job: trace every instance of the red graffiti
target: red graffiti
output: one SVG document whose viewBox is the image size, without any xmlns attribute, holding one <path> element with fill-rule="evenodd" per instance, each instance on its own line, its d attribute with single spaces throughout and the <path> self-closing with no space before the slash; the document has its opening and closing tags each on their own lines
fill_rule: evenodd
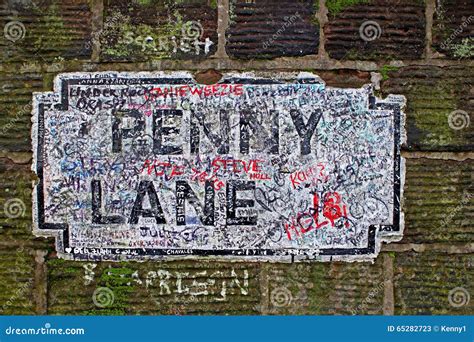
<svg viewBox="0 0 474 342">
<path fill-rule="evenodd" d="M 228 96 L 230 95 L 239 96 L 243 94 L 243 84 L 213 84 L 215 85 L 197 86 L 193 86 L 185 85 L 181 86 L 157 87 L 150 90 L 149 94 L 145 94 L 145 100 L 148 100 L 149 98 L 168 97 L 185 97 L 191 95 L 196 95 L 200 97 L 221 96 Z"/>
<path fill-rule="evenodd" d="M 267 174 L 257 173 L 250 173 L 249 176 L 250 180 L 271 180 L 271 179 Z"/>
<path fill-rule="evenodd" d="M 200 183 L 204 183 L 207 181 L 211 181 L 215 190 L 219 190 L 225 186 L 225 183 L 221 180 L 214 174 L 213 175 L 209 175 L 206 171 L 201 171 L 195 168 L 192 168 L 193 173 L 194 173 L 191 178 L 192 181 L 196 181 Z"/>
<path fill-rule="evenodd" d="M 248 161 L 233 159 L 224 159 L 217 157 L 209 164 L 210 171 L 204 171 L 197 167 L 193 167 L 190 165 L 177 165 L 172 162 L 168 161 L 152 160 L 146 159 L 143 164 L 140 173 L 146 173 L 149 175 L 153 174 L 158 177 L 163 177 L 167 180 L 171 180 L 175 177 L 184 175 L 188 169 L 192 172 L 190 179 L 196 182 L 203 183 L 207 181 L 213 182 L 215 190 L 219 190 L 225 186 L 225 183 L 218 178 L 218 172 L 223 173 L 244 173 L 248 175 L 250 180 L 272 180 L 267 174 L 261 172 L 262 170 L 260 163 L 264 161 L 262 160 L 253 159 Z"/>
<path fill-rule="evenodd" d="M 290 174 L 289 178 L 294 189 L 300 188 L 304 185 L 314 186 L 320 183 L 327 182 L 329 176 L 323 174 L 325 168 L 324 164 L 320 163 L 316 165 L 311 166 L 303 171 L 296 171 Z"/>
<path fill-rule="evenodd" d="M 213 160 L 211 165 L 214 169 L 213 172 L 215 173 L 222 169 L 224 173 L 225 172 L 241 173 L 243 172 L 248 174 L 252 172 L 256 173 L 260 173 L 262 171 L 260 163 L 264 160 L 253 159 L 247 162 L 243 160 L 237 159 L 223 159 L 218 157 Z"/>
<path fill-rule="evenodd" d="M 149 159 L 146 159 L 140 171 L 141 174 L 146 169 L 147 174 L 150 175 L 154 172 L 155 176 L 159 177 L 164 176 L 166 180 L 170 180 L 177 176 L 184 175 L 184 166 L 175 165 L 169 162 L 165 162 L 157 160 L 150 161 Z"/>
<path fill-rule="evenodd" d="M 342 203 L 340 195 L 336 192 L 331 192 L 324 195 L 322 206 L 320 208 L 320 199 L 318 194 L 313 194 L 313 207 L 307 211 L 298 213 L 296 217 L 290 217 L 290 223 L 285 222 L 284 226 L 288 239 L 292 240 L 291 232 L 294 232 L 298 237 L 313 230 L 319 229 L 330 224 L 332 228 L 339 219 L 344 219 L 344 225 L 347 229 L 349 226 L 349 221 L 347 220 L 348 214 L 346 205 Z M 319 213 L 322 212 L 322 217 L 327 218 L 320 222 Z"/>
<path fill-rule="evenodd" d="M 145 115 L 149 117 L 153 114 L 153 110 L 160 109 L 167 109 L 171 108 L 170 106 L 165 104 L 157 105 L 153 105 L 149 103 L 145 102 L 146 103 L 135 103 L 131 102 L 127 105 L 129 109 L 137 109 L 142 111 Z"/>
<path fill-rule="evenodd" d="M 341 197 L 336 191 L 331 193 L 327 193 L 324 198 L 323 212 L 323 216 L 327 218 L 331 222 L 331 226 L 335 227 L 334 226 L 334 222 L 339 219 L 343 217 L 347 217 L 347 209 L 346 205 L 341 203 Z M 345 224 L 346 228 L 349 226 L 349 222 L 346 219 Z"/>
</svg>

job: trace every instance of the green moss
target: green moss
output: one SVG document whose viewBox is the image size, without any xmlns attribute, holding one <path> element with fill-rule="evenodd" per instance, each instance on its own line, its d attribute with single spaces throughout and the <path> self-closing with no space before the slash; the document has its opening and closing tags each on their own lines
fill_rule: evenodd
<svg viewBox="0 0 474 342">
<path fill-rule="evenodd" d="M 311 314 L 327 314 L 327 308 L 330 307 L 329 298 L 331 292 L 327 291 L 333 287 L 327 275 L 329 271 L 327 264 L 313 264 L 311 267 L 311 272 L 310 281 L 312 282 L 313 286 L 310 293 L 308 297 Z"/>
<path fill-rule="evenodd" d="M 146 6 L 150 5 L 152 1 L 150 0 L 135 0 L 136 3 L 142 6 Z"/>
<path fill-rule="evenodd" d="M 449 49 L 453 51 L 453 56 L 459 58 L 469 58 L 474 57 L 474 38 L 466 38 L 461 41 L 461 43 L 451 45 Z"/>
<path fill-rule="evenodd" d="M 451 111 L 455 110 L 457 106 L 457 101 L 452 96 L 450 87 L 439 83 L 431 86 L 427 85 L 419 85 L 414 87 L 408 96 L 407 102 L 409 107 L 409 111 L 413 113 L 415 127 L 421 131 L 423 135 L 420 139 L 423 144 L 428 145 L 447 145 L 452 143 L 456 133 L 448 126 L 448 116 Z M 426 94 L 429 94 L 429 103 L 426 103 Z M 426 110 L 429 105 L 429 111 Z"/>
<path fill-rule="evenodd" d="M 75 267 L 61 267 L 58 271 L 63 275 L 72 275 L 80 273 L 82 274 L 83 270 L 81 268 Z"/>
<path fill-rule="evenodd" d="M 41 11 L 40 13 L 43 17 L 42 22 L 38 24 L 37 29 L 42 32 L 33 43 L 34 48 L 39 51 L 59 46 L 65 46 L 72 38 L 65 26 L 57 4 L 54 3 L 48 7 L 45 12 Z"/>
<path fill-rule="evenodd" d="M 319 21 L 317 15 L 317 14 L 319 10 L 319 0 L 314 0 L 313 5 L 313 10 L 311 19 L 311 23 L 316 26 L 320 25 L 319 24 Z"/>
<path fill-rule="evenodd" d="M 128 312 L 129 306 L 129 295 L 135 291 L 134 283 L 132 277 L 134 270 L 127 267 L 112 267 L 108 268 L 105 268 L 98 280 L 96 288 L 105 287 L 111 290 L 113 294 L 113 299 L 110 304 L 102 308 L 93 308 L 95 309 L 85 311 L 84 314 L 89 315 L 124 315 Z"/>
<path fill-rule="evenodd" d="M 142 56 L 152 56 L 157 59 L 164 58 L 170 58 L 173 53 L 173 44 L 178 44 L 175 39 L 181 35 L 187 24 L 183 19 L 179 11 L 175 10 L 169 20 L 156 27 L 144 24 L 131 24 L 131 18 L 117 11 L 112 12 L 108 16 L 101 39 L 102 46 L 107 46 L 103 53 L 108 56 L 117 59 Z"/>
<path fill-rule="evenodd" d="M 380 69 L 379 71 L 382 76 L 382 79 L 383 81 L 388 80 L 389 76 L 388 75 L 389 72 L 393 71 L 397 71 L 399 68 L 399 67 L 387 65 L 383 65 Z"/>
<path fill-rule="evenodd" d="M 210 7 L 214 9 L 218 9 L 216 8 L 218 7 L 217 0 L 211 0 L 210 3 Z"/>
<path fill-rule="evenodd" d="M 326 5 L 330 14 L 334 16 L 335 16 L 346 8 L 350 6 L 352 6 L 360 4 L 366 4 L 370 3 L 371 0 L 326 0 Z"/>
<path fill-rule="evenodd" d="M 313 3 L 313 11 L 315 15 L 318 12 L 319 8 L 319 0 L 314 0 Z"/>
<path fill-rule="evenodd" d="M 48 265 L 51 266 L 60 266 L 65 264 L 66 262 L 66 260 L 57 258 L 56 259 L 52 259 L 48 260 Z"/>
<path fill-rule="evenodd" d="M 374 60 L 372 61 L 381 60 L 397 60 L 396 56 L 388 54 L 382 50 L 375 50 L 377 49 L 367 51 L 366 49 L 356 48 L 358 47 L 353 47 L 345 54 L 341 60 Z"/>
</svg>

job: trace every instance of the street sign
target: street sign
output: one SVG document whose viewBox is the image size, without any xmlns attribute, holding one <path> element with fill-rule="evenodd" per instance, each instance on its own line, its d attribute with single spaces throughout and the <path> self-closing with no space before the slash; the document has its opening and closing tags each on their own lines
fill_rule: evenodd
<svg viewBox="0 0 474 342">
<path fill-rule="evenodd" d="M 32 138 L 34 157 L 33 168 L 39 179 L 34 191 L 34 234 L 41 236 L 55 236 L 58 255 L 65 258 L 97 260 L 164 259 L 190 257 L 277 260 L 361 260 L 377 257 L 382 241 L 400 240 L 403 230 L 401 202 L 404 177 L 404 162 L 400 152 L 404 137 L 404 97 L 390 96 L 384 100 L 375 97 L 371 86 L 349 89 L 327 87 L 317 76 L 307 73 L 278 75 L 274 78 L 257 77 L 251 74 L 230 74 L 214 85 L 197 84 L 187 72 L 161 73 L 106 73 L 62 74 L 56 77 L 54 92 L 36 93 L 34 99 Z"/>
</svg>

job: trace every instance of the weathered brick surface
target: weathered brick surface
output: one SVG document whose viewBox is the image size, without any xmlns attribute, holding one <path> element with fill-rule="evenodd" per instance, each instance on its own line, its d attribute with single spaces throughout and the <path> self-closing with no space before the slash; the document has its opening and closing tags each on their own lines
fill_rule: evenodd
<svg viewBox="0 0 474 342">
<path fill-rule="evenodd" d="M 108 313 L 127 314 L 253 314 L 257 313 L 276 314 L 360 314 L 381 314 L 383 298 L 383 280 L 382 257 L 374 265 L 367 263 L 346 264 L 342 263 L 328 264 L 257 264 L 202 262 L 192 261 L 176 263 L 124 263 L 120 264 L 76 262 L 67 262 L 59 260 L 51 260 L 48 264 L 48 273 L 50 288 L 48 296 L 49 314 L 77 313 L 104 314 Z M 96 307 L 93 302 L 93 292 L 100 287 L 109 287 L 114 293 L 114 304 L 103 309 Z M 248 273 L 248 285 L 244 282 Z M 76 295 L 70 296 L 72 290 Z"/>
<path fill-rule="evenodd" d="M 12 73 L 0 73 L 0 150 L 17 152 L 21 151 L 23 152 L 31 150 L 31 142 L 29 137 L 29 133 L 31 125 L 31 100 L 33 91 L 39 91 L 43 89 L 43 76 L 39 73 L 14 74 Z"/>
<path fill-rule="evenodd" d="M 449 302 L 450 291 L 459 287 L 472 294 L 473 274 L 473 257 L 466 255 L 452 255 L 429 253 L 401 253 L 396 255 L 394 263 L 395 314 L 416 315 L 452 315 L 473 314 L 473 304 L 472 300 L 465 305 L 457 307 L 462 301 L 462 291 L 457 293 L 458 297 L 451 297 L 454 305 Z"/>
<path fill-rule="evenodd" d="M 473 94 L 474 71 L 472 67 L 459 65 L 443 67 L 431 66 L 411 66 L 388 72 L 388 79 L 382 83 L 382 90 L 384 94 L 401 94 L 407 97 L 407 119 L 406 126 L 408 137 L 408 148 L 415 150 L 449 151 L 464 150 L 472 151 L 474 146 L 474 127 L 470 123 L 473 118 L 474 109 Z M 459 121 L 454 120 L 450 127 L 450 113 L 453 120 L 458 116 Z M 461 115 L 452 112 L 455 111 L 462 111 Z"/>
<path fill-rule="evenodd" d="M 350 70 L 336 70 L 332 71 L 318 70 L 313 71 L 325 82 L 326 86 L 332 87 L 351 88 L 359 88 L 367 84 L 371 84 L 370 76 L 369 72 L 356 71 Z"/>
<path fill-rule="evenodd" d="M 32 235 L 31 228 L 31 216 L 32 214 L 31 205 L 32 182 L 33 178 L 29 170 L 29 165 L 18 165 L 4 158 L 0 158 L 0 176 L 1 180 L 0 185 L 0 238 L 1 236 L 0 244 L 2 249 L 4 245 L 13 246 L 26 245 L 40 248 L 45 246 L 45 240 L 36 238 Z"/>
<path fill-rule="evenodd" d="M 272 263 L 262 265 L 260 278 L 264 285 L 266 295 L 262 300 L 261 313 L 277 315 L 286 314 L 318 314 L 322 315 L 343 314 L 382 314 L 384 291 L 383 258 L 382 256 L 373 263 L 342 263 L 338 262 L 330 264 L 276 264 Z"/>
<path fill-rule="evenodd" d="M 48 313 L 53 314 L 156 314 L 180 315 L 187 314 L 256 314 L 260 303 L 259 272 L 259 264 L 230 263 L 197 261 L 154 263 L 103 263 L 67 262 L 55 259 L 48 262 L 49 291 L 48 296 Z M 107 299 L 103 298 L 99 295 L 104 287 L 111 290 Z M 111 302 L 105 308 L 99 307 L 107 300 Z M 71 296 L 71 290 L 78 295 Z M 94 301 L 100 304 L 95 306 Z"/>
<path fill-rule="evenodd" d="M 69 262 L 53 259 L 47 263 L 49 284 L 48 299 L 48 314 L 229 314 L 381 314 L 384 293 L 383 280 L 382 257 L 374 263 L 336 264 L 291 264 L 231 263 L 196 261 L 156 263 L 113 263 Z M 97 307 L 94 303 L 94 292 L 100 293 L 105 286 L 110 289 L 108 300 L 113 303 L 104 308 Z M 96 296 L 96 301 L 107 300 Z"/>
<path fill-rule="evenodd" d="M 440 160 L 418 159 L 407 159 L 407 178 L 404 197 L 405 203 L 406 227 L 405 236 L 402 242 L 413 243 L 468 243 L 474 240 L 474 189 L 473 185 L 474 161 L 470 160 L 462 162 Z"/>
<path fill-rule="evenodd" d="M 0 8 L 0 23 L 5 30 L 0 39 L 0 46 L 2 51 L 1 62 L 38 60 L 44 62 L 60 58 L 86 59 L 90 57 L 92 51 L 91 38 L 91 17 L 92 13 L 87 0 L 72 0 L 58 1 L 54 0 L 38 1 L 31 0 L 20 1 L 4 0 Z M 5 29 L 5 25 L 9 25 L 9 29 Z"/>
<path fill-rule="evenodd" d="M 199 59 L 210 55 L 216 50 L 217 38 L 217 5 L 204 0 L 187 2 L 183 1 L 135 1 L 135 2 L 116 0 L 114 1 L 105 1 L 105 12 L 102 32 L 95 37 L 101 42 L 103 60 L 129 61 L 134 60 L 169 58 L 178 58 Z"/>
<path fill-rule="evenodd" d="M 342 314 L 346 315 L 357 314 L 382 314 L 384 292 L 383 261 L 383 257 L 381 254 L 377 259 L 374 264 L 368 263 L 333 263 L 329 265 L 312 265 L 311 282 L 312 289 L 309 293 L 311 314 Z"/>
<path fill-rule="evenodd" d="M 284 56 L 300 56 L 312 54 L 316 54 L 318 50 L 319 34 L 319 26 L 315 17 L 317 2 L 308 0 L 288 1 L 280 1 L 276 2 L 271 0 L 257 1 L 231 0 L 230 16 L 231 23 L 227 33 L 227 40 L 226 49 L 229 56 L 240 58 L 270 58 Z"/>
<path fill-rule="evenodd" d="M 327 40 L 325 47 L 330 57 L 338 59 L 353 59 L 364 60 L 387 59 L 417 59 L 422 57 L 424 49 L 425 32 L 424 6 L 422 1 L 412 0 L 403 0 L 393 1 L 387 0 L 336 1 L 328 0 L 329 12 L 328 16 L 329 22 L 324 29 Z"/>
<path fill-rule="evenodd" d="M 25 35 L 14 42 L 1 35 L 0 95 L 0 309 L 2 314 L 32 314 L 44 312 L 51 314 L 346 314 L 383 314 L 390 306 L 391 282 L 393 282 L 395 314 L 470 314 L 474 312 L 472 303 L 457 307 L 450 304 L 448 293 L 459 286 L 472 295 L 473 231 L 473 159 L 461 160 L 460 152 L 473 152 L 473 70 L 467 55 L 455 56 L 454 50 L 442 49 L 441 44 L 472 12 L 472 1 L 445 0 L 438 2 L 433 25 L 433 50 L 447 54 L 425 60 L 425 4 L 418 0 L 393 2 L 378 0 L 326 0 L 329 23 L 322 20 L 325 39 L 321 44 L 331 59 L 318 55 L 320 18 L 325 18 L 325 8 L 318 8 L 319 1 L 258 1 L 232 0 L 228 17 L 231 26 L 220 28 L 226 39 L 225 51 L 232 59 L 211 57 L 217 49 L 218 5 L 217 1 L 104 1 L 103 19 L 96 1 L 69 0 L 54 2 L 3 1 L 0 15 L 3 29 L 9 21 L 20 21 L 26 29 Z M 422 151 L 432 158 L 431 151 L 454 152 L 446 157 L 460 160 L 408 158 L 404 202 L 406 223 L 404 240 L 389 245 L 394 252 L 382 252 L 374 263 L 257 263 L 200 261 L 121 263 L 63 261 L 56 258 L 53 239 L 35 238 L 31 232 L 31 183 L 34 179 L 30 169 L 30 116 L 32 91 L 52 90 L 52 77 L 63 71 L 114 70 L 142 71 L 162 67 L 159 59 L 176 62 L 173 68 L 192 63 L 193 70 L 206 71 L 211 60 L 223 68 L 217 72 L 207 71 L 202 78 L 207 82 L 235 65 L 238 71 L 250 71 L 254 65 L 273 74 L 281 69 L 315 72 L 330 86 L 358 88 L 371 82 L 371 71 L 382 73 L 381 94 L 404 94 L 407 98 L 407 154 Z M 187 22 L 198 22 L 204 29 L 198 41 L 212 40 L 208 53 L 174 50 L 172 37 L 180 38 Z M 376 21 L 383 31 L 378 39 L 366 42 L 359 35 L 360 24 L 368 20 Z M 468 114 L 463 128 L 449 126 L 450 113 L 457 110 Z M 100 60 L 97 64 L 90 63 L 94 38 L 98 44 Z M 471 26 L 453 39 L 455 45 L 472 35 Z M 41 275 L 41 260 L 33 256 L 38 253 L 46 253 L 46 274 Z M 113 294 L 113 303 L 105 307 L 100 306 L 108 298 L 101 288 L 109 288 Z M 403 59 L 406 66 L 399 68 L 386 65 L 389 59 Z M 260 64 L 252 64 L 254 59 L 285 57 Z M 296 12 L 301 15 L 290 25 L 285 25 Z M 152 42 L 135 39 L 153 37 L 157 51 Z M 393 263 L 393 276 L 386 268 Z M 397 252 L 414 249 L 419 252 Z M 93 26 L 103 31 L 92 32 Z"/>
<path fill-rule="evenodd" d="M 437 2 L 436 13 L 435 11 L 433 26 L 433 42 L 432 47 L 437 51 L 442 53 L 451 58 L 474 58 L 473 46 L 474 40 L 474 2 L 467 0 L 443 0 Z"/>
<path fill-rule="evenodd" d="M 32 251 L 23 246 L 19 247 L 8 247 L 2 246 L 0 249 L 0 314 L 5 315 L 17 315 L 36 314 L 33 291 L 34 293 L 34 271 L 35 265 L 33 256 L 31 255 Z M 7 242 L 4 237 L 2 240 L 3 243 Z"/>
</svg>

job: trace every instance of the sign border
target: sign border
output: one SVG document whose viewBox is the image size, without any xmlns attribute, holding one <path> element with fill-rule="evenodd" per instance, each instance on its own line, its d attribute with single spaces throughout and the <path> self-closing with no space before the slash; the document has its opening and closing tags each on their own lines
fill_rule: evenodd
<svg viewBox="0 0 474 342">
<path fill-rule="evenodd" d="M 142 72 L 132 73 L 133 77 L 126 77 L 130 73 L 104 72 L 102 73 L 66 73 L 57 75 L 53 92 L 33 93 L 32 127 L 33 159 L 32 170 L 37 174 L 38 182 L 34 187 L 33 196 L 33 231 L 36 235 L 48 237 L 56 235 L 56 249 L 59 256 L 66 259 L 79 260 L 93 260 L 122 261 L 126 259 L 140 261 L 151 259 L 155 260 L 192 258 L 221 259 L 229 261 L 229 257 L 240 257 L 244 260 L 274 260 L 276 256 L 281 261 L 290 258 L 290 262 L 306 260 L 328 261 L 347 260 L 346 256 L 356 256 L 358 261 L 371 260 L 378 255 L 382 242 L 398 241 L 403 237 L 404 217 L 402 209 L 402 200 L 405 172 L 405 159 L 401 155 L 401 146 L 407 141 L 404 126 L 405 117 L 402 109 L 406 101 L 403 96 L 389 95 L 386 100 L 380 100 L 375 96 L 371 85 L 366 85 L 370 90 L 368 110 L 389 110 L 393 112 L 394 122 L 394 140 L 393 225 L 369 225 L 367 246 L 360 248 L 327 248 L 317 249 L 297 248 L 277 250 L 273 249 L 221 249 L 215 250 L 184 248 L 180 249 L 116 248 L 79 248 L 82 252 L 77 252 L 69 243 L 69 224 L 46 223 L 44 218 L 43 165 L 44 137 L 44 121 L 45 105 L 61 111 L 67 110 L 69 102 L 69 94 L 68 90 L 70 85 L 108 85 L 144 84 L 163 85 L 178 84 L 199 85 L 188 72 L 154 73 Z M 281 84 L 287 83 L 287 78 L 280 80 L 257 77 L 250 73 L 244 74 L 231 74 L 221 80 L 218 84 L 233 84 L 237 83 L 246 85 Z M 282 73 L 294 79 L 294 84 L 324 83 L 318 76 L 310 73 L 300 73 L 295 80 L 294 74 Z M 42 95 L 55 95 L 59 94 L 59 102 L 46 104 L 40 99 Z"/>
</svg>

